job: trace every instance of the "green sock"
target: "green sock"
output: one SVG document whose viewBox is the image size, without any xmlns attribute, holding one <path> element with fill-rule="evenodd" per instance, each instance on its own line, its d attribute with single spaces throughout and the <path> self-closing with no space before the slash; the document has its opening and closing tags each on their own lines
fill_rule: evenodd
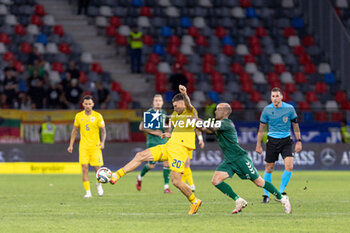
<svg viewBox="0 0 350 233">
<path fill-rule="evenodd" d="M 163 165 L 163 171 L 164 183 L 165 185 L 169 184 L 169 178 L 170 180 L 169 176 L 170 172 L 170 168 L 168 167 L 164 167 Z"/>
<path fill-rule="evenodd" d="M 150 170 L 148 166 L 148 164 L 145 164 L 143 168 L 142 169 L 140 176 L 142 177 Z"/>
<path fill-rule="evenodd" d="M 265 181 L 265 184 L 263 188 L 265 189 L 275 196 L 280 200 L 282 197 L 281 193 L 280 193 L 272 183 L 268 181 Z"/>
<path fill-rule="evenodd" d="M 233 190 L 231 187 L 231 186 L 224 182 L 222 182 L 217 185 L 216 184 L 216 188 L 217 188 L 223 193 L 231 198 L 236 201 L 239 197 Z"/>
</svg>

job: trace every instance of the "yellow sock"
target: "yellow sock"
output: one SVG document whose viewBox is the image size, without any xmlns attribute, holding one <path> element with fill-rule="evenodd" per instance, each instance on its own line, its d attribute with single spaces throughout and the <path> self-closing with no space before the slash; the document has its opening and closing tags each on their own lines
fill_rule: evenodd
<svg viewBox="0 0 350 233">
<path fill-rule="evenodd" d="M 185 168 L 185 172 L 184 172 L 186 175 L 187 180 L 189 185 L 192 186 L 194 184 L 191 168 L 189 167 L 185 167 L 184 170 Z"/>
<path fill-rule="evenodd" d="M 122 168 L 116 171 L 116 172 L 118 179 L 122 177 L 126 174 L 125 170 Z"/>
<path fill-rule="evenodd" d="M 193 204 L 196 202 L 196 198 L 194 194 L 192 194 L 189 198 L 188 196 L 188 200 Z"/>
<path fill-rule="evenodd" d="M 90 189 L 90 185 L 89 181 L 83 181 L 83 183 L 85 191 L 89 191 Z"/>
</svg>

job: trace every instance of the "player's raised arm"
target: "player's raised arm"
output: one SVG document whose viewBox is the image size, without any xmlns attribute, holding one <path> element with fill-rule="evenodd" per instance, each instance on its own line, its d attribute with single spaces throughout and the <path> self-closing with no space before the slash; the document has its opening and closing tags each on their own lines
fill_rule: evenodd
<svg viewBox="0 0 350 233">
<path fill-rule="evenodd" d="M 78 131 L 78 127 L 76 126 L 75 125 L 71 133 L 70 143 L 68 149 L 66 150 L 70 153 L 72 153 L 73 149 L 73 145 L 75 141 Z"/>
<path fill-rule="evenodd" d="M 183 95 L 185 104 L 187 109 L 190 111 L 192 111 L 194 107 L 192 106 L 189 96 L 187 94 L 187 90 L 185 86 L 181 85 L 179 85 L 179 90 L 182 95 Z"/>
</svg>

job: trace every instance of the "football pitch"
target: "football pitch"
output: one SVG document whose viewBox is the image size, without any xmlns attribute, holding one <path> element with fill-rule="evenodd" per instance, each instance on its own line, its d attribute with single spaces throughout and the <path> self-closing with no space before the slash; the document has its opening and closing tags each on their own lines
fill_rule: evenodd
<svg viewBox="0 0 350 233">
<path fill-rule="evenodd" d="M 104 197 L 98 197 L 94 181 L 91 184 L 93 199 L 83 199 L 84 191 L 80 175 L 0 175 L 0 232 L 164 232 L 297 232 L 349 232 L 350 220 L 350 171 L 294 171 L 291 181 L 286 190 L 290 198 L 293 210 L 292 214 L 286 216 L 280 203 L 273 200 L 268 204 L 261 204 L 262 189 L 257 188 L 251 181 L 243 181 L 236 177 L 227 181 L 239 195 L 248 201 L 248 206 L 238 215 L 230 214 L 235 207 L 233 201 L 215 188 L 211 183 L 212 171 L 193 171 L 196 189 L 195 195 L 203 201 L 197 215 L 188 217 L 189 203 L 182 194 L 172 186 L 173 194 L 163 194 L 163 179 L 161 171 L 152 171 L 145 176 L 141 193 L 135 189 L 135 185 L 137 172 L 132 173 L 124 177 L 113 186 L 109 184 L 103 185 L 105 192 Z M 272 182 L 278 187 L 280 182 L 281 172 L 274 172 Z M 90 172 L 90 180 L 93 180 L 94 174 Z"/>
</svg>

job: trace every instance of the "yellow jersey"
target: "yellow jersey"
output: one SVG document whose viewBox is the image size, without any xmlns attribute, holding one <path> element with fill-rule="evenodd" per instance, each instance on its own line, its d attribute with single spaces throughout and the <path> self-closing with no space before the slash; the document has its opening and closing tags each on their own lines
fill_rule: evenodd
<svg viewBox="0 0 350 233">
<path fill-rule="evenodd" d="M 183 113 L 179 115 L 176 111 L 173 112 L 170 119 L 170 123 L 172 128 L 173 128 L 171 137 L 168 142 L 173 143 L 180 144 L 190 149 L 195 149 L 195 128 L 196 130 L 195 122 L 195 118 L 197 118 L 198 114 L 195 108 L 193 108 L 191 112 L 186 108 Z"/>
<path fill-rule="evenodd" d="M 103 128 L 105 125 L 102 115 L 100 113 L 93 111 L 88 117 L 85 113 L 85 111 L 80 111 L 82 112 L 77 113 L 75 117 L 74 124 L 75 127 L 79 127 L 80 129 L 80 142 L 79 147 L 82 148 L 95 148 L 95 147 L 100 145 L 100 143 L 99 128 Z"/>
</svg>

